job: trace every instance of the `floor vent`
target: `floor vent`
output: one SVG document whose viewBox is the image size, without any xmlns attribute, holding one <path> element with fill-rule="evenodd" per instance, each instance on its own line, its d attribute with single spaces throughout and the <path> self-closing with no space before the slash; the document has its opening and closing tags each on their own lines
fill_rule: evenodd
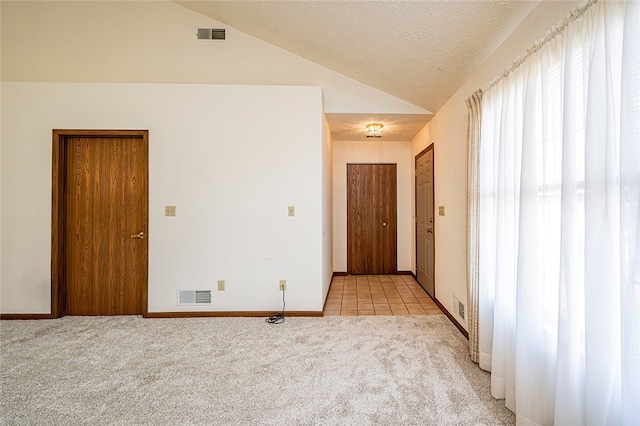
<svg viewBox="0 0 640 426">
<path fill-rule="evenodd" d="M 198 40 L 226 40 L 226 29 L 222 28 L 197 28 L 197 32 L 196 34 Z"/>
<path fill-rule="evenodd" d="M 463 320 L 465 317 L 465 305 L 455 296 L 453 296 L 453 305 L 454 313 L 457 313 Z M 457 311 L 457 312 L 454 311 L 458 310 Z"/>
<path fill-rule="evenodd" d="M 212 290 L 178 290 L 178 304 L 181 305 L 212 304 Z"/>
</svg>

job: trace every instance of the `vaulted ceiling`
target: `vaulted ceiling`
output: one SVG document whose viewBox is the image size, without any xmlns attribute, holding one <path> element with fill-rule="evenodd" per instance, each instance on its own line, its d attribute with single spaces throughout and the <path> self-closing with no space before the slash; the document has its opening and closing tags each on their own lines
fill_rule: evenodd
<svg viewBox="0 0 640 426">
<path fill-rule="evenodd" d="M 537 4 L 538 0 L 504 1 L 500 0 L 452 1 L 254 1 L 197 1 L 175 1 L 188 8 L 249 34 L 420 107 L 429 112 L 437 112 L 471 75 L 508 36 Z M 333 134 L 337 127 L 347 128 L 348 124 L 335 122 L 331 124 Z M 424 115 L 418 121 L 425 124 L 430 115 Z M 399 121 L 403 123 L 410 119 L 399 117 Z"/>
</svg>

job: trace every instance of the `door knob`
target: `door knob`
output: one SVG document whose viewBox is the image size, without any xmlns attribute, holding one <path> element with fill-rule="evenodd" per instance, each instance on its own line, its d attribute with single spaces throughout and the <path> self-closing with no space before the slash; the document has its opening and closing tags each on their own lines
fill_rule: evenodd
<svg viewBox="0 0 640 426">
<path fill-rule="evenodd" d="M 387 223 L 385 222 L 383 222 L 383 226 L 386 227 L 387 225 Z"/>
<path fill-rule="evenodd" d="M 140 233 L 132 235 L 129 237 L 133 239 L 134 238 L 142 239 L 144 238 L 144 234 L 145 233 L 141 232 Z"/>
</svg>

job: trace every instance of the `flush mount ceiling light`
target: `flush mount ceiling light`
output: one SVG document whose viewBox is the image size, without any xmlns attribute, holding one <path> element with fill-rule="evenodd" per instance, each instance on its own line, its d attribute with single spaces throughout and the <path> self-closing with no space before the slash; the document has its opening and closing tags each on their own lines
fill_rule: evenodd
<svg viewBox="0 0 640 426">
<path fill-rule="evenodd" d="M 371 138 L 378 138 L 382 137 L 382 132 L 383 124 L 377 123 L 371 123 L 366 125 L 367 130 L 366 137 Z"/>
</svg>

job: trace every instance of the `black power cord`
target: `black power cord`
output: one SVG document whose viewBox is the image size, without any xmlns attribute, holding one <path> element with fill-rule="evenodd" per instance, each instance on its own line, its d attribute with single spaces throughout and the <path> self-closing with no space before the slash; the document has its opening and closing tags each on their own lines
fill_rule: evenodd
<svg viewBox="0 0 640 426">
<path fill-rule="evenodd" d="M 272 313 L 265 321 L 270 324 L 279 324 L 284 322 L 285 321 L 285 317 L 284 313 L 286 304 L 285 301 L 285 290 L 282 290 L 283 306 L 282 311 L 278 313 Z"/>
</svg>

